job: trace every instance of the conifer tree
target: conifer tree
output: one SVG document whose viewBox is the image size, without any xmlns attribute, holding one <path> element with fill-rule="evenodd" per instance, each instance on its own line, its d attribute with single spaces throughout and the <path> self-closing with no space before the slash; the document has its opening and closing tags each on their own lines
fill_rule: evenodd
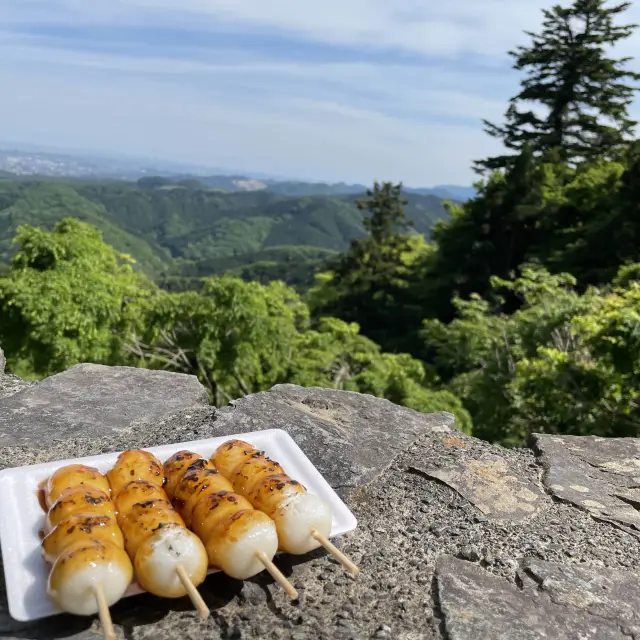
<svg viewBox="0 0 640 640">
<path fill-rule="evenodd" d="M 617 25 L 616 20 L 632 3 L 626 2 L 608 7 L 608 0 L 575 0 L 570 7 L 555 6 L 545 11 L 542 33 L 525 32 L 533 39 L 529 47 L 522 46 L 508 53 L 515 59 L 514 68 L 527 74 L 521 85 L 521 91 L 511 99 L 505 115 L 505 124 L 497 125 L 484 120 L 488 134 L 501 140 L 506 148 L 514 154 L 489 158 L 475 163 L 477 172 L 506 168 L 511 162 L 527 142 L 536 156 L 557 148 L 563 159 L 573 164 L 599 157 L 609 157 L 617 152 L 632 135 L 636 123 L 628 116 L 628 107 L 633 100 L 636 87 L 632 85 L 640 76 L 625 67 L 631 58 L 608 57 L 607 50 L 631 35 L 637 24 Z M 544 113 L 540 113 L 539 105 L 544 106 Z"/>
<path fill-rule="evenodd" d="M 366 336 L 373 340 L 383 340 L 385 348 L 391 348 L 385 339 L 389 337 L 389 329 L 392 325 L 403 326 L 409 320 L 403 316 L 413 311 L 403 299 L 408 269 L 406 263 L 407 255 L 412 252 L 411 232 L 412 222 L 407 219 L 405 210 L 406 200 L 402 195 L 402 185 L 385 182 L 380 184 L 376 182 L 373 189 L 367 191 L 367 198 L 356 203 L 359 209 L 369 214 L 362 223 L 368 233 L 365 237 L 353 240 L 349 249 L 330 265 L 332 273 L 331 286 L 334 291 L 333 299 L 316 312 L 320 315 L 332 315 L 349 322 L 357 322 Z"/>
<path fill-rule="evenodd" d="M 359 210 L 369 212 L 363 221 L 363 226 L 368 233 L 367 237 L 352 241 L 350 248 L 337 262 L 334 271 L 336 282 L 357 273 L 361 278 L 367 272 L 365 279 L 379 279 L 382 274 L 395 269 L 400 259 L 400 254 L 408 249 L 407 235 L 412 224 L 407 218 L 404 206 L 408 203 L 402 195 L 402 185 L 388 182 L 380 184 L 375 182 L 373 190 L 367 190 L 367 198 L 356 203 Z"/>
</svg>

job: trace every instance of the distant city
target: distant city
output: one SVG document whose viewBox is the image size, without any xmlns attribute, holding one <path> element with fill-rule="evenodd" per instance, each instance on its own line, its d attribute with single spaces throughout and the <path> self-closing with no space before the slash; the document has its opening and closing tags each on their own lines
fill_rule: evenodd
<svg viewBox="0 0 640 640">
<path fill-rule="evenodd" d="M 204 184 L 237 191 L 249 191 L 266 189 L 275 185 L 288 185 L 294 193 L 299 191 L 298 187 L 304 185 L 304 192 L 310 194 L 316 192 L 320 195 L 362 193 L 369 185 L 339 183 L 331 184 L 271 176 L 256 173 L 144 159 L 119 158 L 51 152 L 25 148 L 0 148 L 0 171 L 15 176 L 38 176 L 56 178 L 95 179 L 108 179 L 134 181 L 147 177 L 155 176 L 176 179 L 190 179 L 201 180 Z M 437 185 L 433 187 L 404 188 L 408 192 L 461 201 L 465 201 L 475 196 L 475 190 L 471 187 L 455 185 Z"/>
</svg>

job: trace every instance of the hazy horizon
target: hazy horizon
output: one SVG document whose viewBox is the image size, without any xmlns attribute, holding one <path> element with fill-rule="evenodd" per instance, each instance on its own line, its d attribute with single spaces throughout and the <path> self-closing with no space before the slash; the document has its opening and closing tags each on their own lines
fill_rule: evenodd
<svg viewBox="0 0 640 640">
<path fill-rule="evenodd" d="M 501 150 L 498 142 L 483 133 L 482 118 L 500 121 L 509 97 L 517 92 L 520 76 L 512 70 L 507 50 L 529 41 L 523 30 L 539 30 L 548 0 L 499 0 L 479 4 L 470 0 L 428 7 L 418 0 L 337 2 L 330 0 L 321 7 L 285 0 L 232 2 L 228 0 L 103 0 L 87 3 L 75 0 L 5 0 L 0 6 L 0 79 L 4 90 L 0 108 L 0 136 L 35 144 L 72 148 L 85 153 L 155 157 L 175 163 L 237 168 L 246 172 L 326 182 L 371 183 L 375 180 L 403 181 L 408 186 L 473 183 L 472 161 Z M 633 54 L 639 42 L 636 34 L 621 46 L 619 55 Z M 640 21 L 640 5 L 634 4 L 625 14 L 625 21 Z M 631 114 L 638 118 L 638 103 Z"/>
<path fill-rule="evenodd" d="M 183 174 L 191 174 L 202 177 L 219 175 L 245 177 L 260 180 L 282 181 L 358 185 L 368 186 L 368 184 L 342 180 L 334 181 L 326 181 L 319 179 L 309 179 L 296 176 L 288 176 L 274 175 L 263 172 L 247 171 L 241 168 L 211 167 L 186 163 L 177 162 L 164 158 L 156 158 L 114 153 L 105 153 L 98 150 L 90 150 L 86 151 L 68 148 L 42 145 L 0 139 L 0 152 L 10 152 L 14 151 L 18 153 L 67 157 L 78 160 L 123 162 L 139 169 L 164 169 L 163 173 Z M 413 185 L 403 183 L 403 186 L 410 188 L 433 188 L 449 186 L 459 188 L 471 188 L 472 184 L 446 184 L 424 183 Z"/>
</svg>

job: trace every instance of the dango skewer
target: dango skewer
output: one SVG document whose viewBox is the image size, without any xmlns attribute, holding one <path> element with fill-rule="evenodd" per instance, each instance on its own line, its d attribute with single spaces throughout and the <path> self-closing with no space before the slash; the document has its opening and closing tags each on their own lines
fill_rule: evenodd
<svg viewBox="0 0 640 640">
<path fill-rule="evenodd" d="M 122 597 L 133 579 L 133 566 L 124 549 L 124 540 L 115 517 L 115 509 L 110 497 L 110 489 L 107 479 L 97 469 L 84 465 L 75 464 L 62 467 L 52 474 L 43 485 L 44 502 L 48 509 L 45 529 L 42 541 L 42 556 L 52 566 L 47 583 L 47 591 L 51 598 L 63 611 L 78 615 L 99 615 L 105 640 L 116 640 L 109 608 Z"/>
<path fill-rule="evenodd" d="M 233 491 L 233 486 L 218 470 L 212 461 L 191 452 L 180 451 L 164 463 L 165 474 L 173 503 L 188 525 L 205 545 L 210 563 L 235 579 L 246 579 L 266 569 L 292 599 L 299 597 L 296 590 L 272 561 L 278 547 L 277 531 L 274 522 L 263 513 L 255 509 L 249 501 Z"/>
<path fill-rule="evenodd" d="M 159 597 L 175 598 L 188 595 L 200 616 L 205 618 L 210 612 L 196 587 L 205 580 L 208 565 L 206 551 L 198 537 L 186 527 L 184 521 L 170 503 L 163 487 L 165 483 L 164 470 L 161 462 L 149 452 L 142 450 L 127 450 L 119 456 L 114 466 L 107 475 L 118 509 L 118 519 L 125 539 L 125 549 L 134 565 L 136 577 L 142 588 Z"/>
<path fill-rule="evenodd" d="M 278 532 L 279 548 L 285 552 L 297 555 L 307 553 L 321 546 L 337 559 L 345 569 L 354 575 L 358 575 L 360 570 L 351 559 L 333 545 L 329 539 L 332 521 L 332 514 L 330 506 L 315 494 L 309 493 L 303 485 L 288 476 L 280 464 L 267 458 L 264 453 L 248 443 L 240 440 L 230 440 L 219 446 L 210 458 L 220 471 L 232 484 L 235 491 L 244 497 L 257 509 L 263 512 L 274 520 Z"/>
</svg>

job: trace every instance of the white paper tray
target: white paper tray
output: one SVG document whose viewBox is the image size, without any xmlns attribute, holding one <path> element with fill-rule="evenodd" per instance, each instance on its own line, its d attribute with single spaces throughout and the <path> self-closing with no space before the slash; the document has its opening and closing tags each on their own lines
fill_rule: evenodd
<svg viewBox="0 0 640 640">
<path fill-rule="evenodd" d="M 60 467 L 72 463 L 79 463 L 95 467 L 104 473 L 114 465 L 120 452 L 0 470 L 0 540 L 10 616 L 19 621 L 29 621 L 61 613 L 47 595 L 46 586 L 49 569 L 42 558 L 39 531 L 44 525 L 45 515 L 39 503 L 37 493 L 38 483 Z M 331 537 L 340 536 L 355 529 L 358 523 L 355 517 L 290 436 L 283 430 L 273 429 L 146 448 L 163 462 L 179 450 L 191 450 L 208 458 L 222 442 L 235 438 L 247 441 L 281 464 L 288 475 L 302 483 L 310 491 L 331 504 L 333 516 Z M 134 582 L 124 597 L 140 594 L 142 590 Z"/>
</svg>

